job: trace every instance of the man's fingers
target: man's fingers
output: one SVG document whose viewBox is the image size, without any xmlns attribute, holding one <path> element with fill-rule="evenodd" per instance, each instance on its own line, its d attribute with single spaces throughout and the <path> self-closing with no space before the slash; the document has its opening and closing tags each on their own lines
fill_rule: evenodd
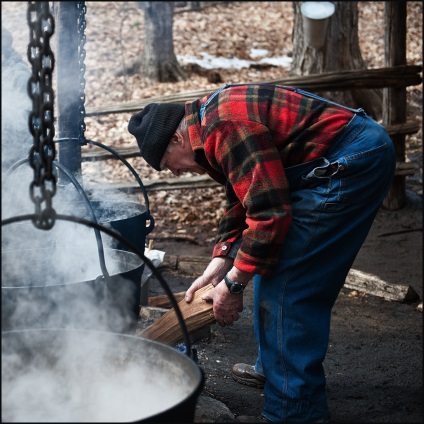
<svg viewBox="0 0 424 424">
<path fill-rule="evenodd" d="M 199 283 L 196 279 L 196 281 L 192 283 L 188 290 L 186 292 L 185 297 L 185 301 L 189 303 L 192 299 L 194 295 L 195 292 L 200 288 L 201 288 Z"/>
<path fill-rule="evenodd" d="M 202 299 L 205 300 L 212 300 L 213 302 L 213 295 L 212 297 L 213 289 L 212 289 L 210 290 L 202 296 Z"/>
<path fill-rule="evenodd" d="M 239 315 L 229 315 L 225 316 L 225 317 L 219 314 L 216 314 L 215 317 L 216 320 L 221 327 L 229 326 L 233 325 L 235 321 L 239 320 Z"/>
<path fill-rule="evenodd" d="M 192 297 L 193 297 L 191 288 L 193 286 L 190 286 L 190 287 L 186 292 L 185 297 L 185 301 L 189 303 L 192 299 Z"/>
</svg>

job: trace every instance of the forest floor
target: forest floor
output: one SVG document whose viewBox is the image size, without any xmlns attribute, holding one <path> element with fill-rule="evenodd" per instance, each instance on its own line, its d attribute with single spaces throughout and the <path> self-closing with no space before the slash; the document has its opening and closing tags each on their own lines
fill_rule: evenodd
<svg viewBox="0 0 424 424">
<path fill-rule="evenodd" d="M 329 404 L 333 421 L 341 423 L 417 423 L 423 420 L 422 359 L 423 337 L 423 314 L 417 310 L 418 301 L 411 303 L 389 301 L 363 292 L 343 288 L 333 311 L 329 350 L 325 363 Z M 154 83 L 138 75 L 116 76 L 117 70 L 140 56 L 144 35 L 143 12 L 132 2 L 87 2 L 86 107 L 94 107 L 163 95 L 209 88 L 213 91 L 224 83 L 248 82 L 281 78 L 289 75 L 289 69 L 279 66 L 254 67 L 238 69 L 217 69 L 223 81 L 219 83 L 209 83 L 206 76 L 193 72 L 193 67 L 184 64 L 190 78 L 176 83 Z M 251 48 L 268 50 L 268 57 L 291 56 L 292 2 L 212 2 L 202 11 L 177 10 L 174 19 L 174 45 L 177 56 L 193 54 L 200 58 L 202 51 L 215 56 L 253 60 Z M 419 133 L 406 137 L 406 160 L 416 164 L 417 174 L 406 178 L 407 205 L 396 211 L 380 209 L 368 236 L 354 263 L 353 268 L 376 276 L 390 284 L 412 286 L 422 300 L 422 126 Z M 227 407 L 232 414 L 209 419 L 213 422 L 230 421 L 237 415 L 259 415 L 263 401 L 263 391 L 236 383 L 230 376 L 231 366 L 237 362 L 254 363 L 257 347 L 253 332 L 253 298 L 251 284 L 244 295 L 245 308 L 240 319 L 234 326 L 223 328 L 213 324 L 208 339 L 195 341 L 199 364 L 205 372 L 206 380 L 202 396 L 214 399 Z M 150 208 L 157 225 L 149 237 L 153 242 L 153 248 L 163 251 L 168 255 L 210 256 L 216 227 L 225 203 L 223 191 L 219 188 L 150 192 Z M 359 28 L 361 52 L 370 69 L 384 66 L 383 2 L 359 2 Z M 133 146 L 135 142 L 126 130 L 131 113 L 86 118 L 86 137 L 114 147 Z M 15 48 L 25 57 L 28 37 L 25 2 L 2 2 L 2 23 L 13 35 Z M 407 61 L 411 64 L 422 64 L 422 2 L 408 2 Z M 113 160 L 83 163 L 83 178 L 105 185 L 132 179 L 128 171 Z M 162 267 L 163 274 L 174 292 L 185 291 L 196 276 Z M 422 85 L 408 88 L 408 117 L 422 123 Z M 128 160 L 144 181 L 172 177 L 168 172 L 160 174 L 148 167 L 140 157 Z M 157 293 L 157 281 L 152 277 L 149 283 L 152 296 Z M 196 421 L 203 422 L 202 411 L 198 411 Z"/>
</svg>

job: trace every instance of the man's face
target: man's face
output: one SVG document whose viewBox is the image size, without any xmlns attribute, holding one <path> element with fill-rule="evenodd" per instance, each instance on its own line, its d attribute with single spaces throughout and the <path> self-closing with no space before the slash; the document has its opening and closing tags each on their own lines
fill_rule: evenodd
<svg viewBox="0 0 424 424">
<path fill-rule="evenodd" d="M 205 171 L 194 159 L 194 153 L 192 150 L 187 131 L 181 131 L 179 127 L 173 136 L 166 151 L 161 160 L 161 170 L 169 169 L 176 177 L 186 172 L 190 172 L 204 175 Z"/>
</svg>

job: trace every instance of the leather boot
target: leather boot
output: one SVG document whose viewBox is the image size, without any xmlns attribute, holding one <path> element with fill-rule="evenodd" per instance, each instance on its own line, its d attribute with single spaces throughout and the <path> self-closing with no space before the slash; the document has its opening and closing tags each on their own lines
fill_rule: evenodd
<svg viewBox="0 0 424 424">
<path fill-rule="evenodd" d="M 266 379 L 263 375 L 257 373 L 252 365 L 245 364 L 241 363 L 237 363 L 232 367 L 231 374 L 234 380 L 242 384 L 258 388 L 263 388 L 265 383 Z"/>
</svg>

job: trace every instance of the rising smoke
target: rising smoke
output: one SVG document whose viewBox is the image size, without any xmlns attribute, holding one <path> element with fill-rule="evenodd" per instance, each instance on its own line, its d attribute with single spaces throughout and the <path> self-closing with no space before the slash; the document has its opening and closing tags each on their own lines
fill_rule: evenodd
<svg viewBox="0 0 424 424">
<path fill-rule="evenodd" d="M 98 307 L 100 301 L 110 293 L 99 293 L 97 281 L 103 276 L 98 241 L 92 228 L 65 221 L 57 221 L 52 229 L 48 231 L 37 229 L 30 220 L 7 225 L 2 228 L 2 296 L 3 316 L 10 329 L 17 327 L 63 326 L 88 327 L 87 323 L 115 321 L 113 328 L 117 329 L 128 325 L 128 315 L 121 317 L 122 308 L 104 310 Z M 13 22 L 8 29 L 3 25 L 9 22 L 3 14 L 2 19 L 2 210 L 2 219 L 15 216 L 34 213 L 35 207 L 29 195 L 29 187 L 33 178 L 33 171 L 27 161 L 11 172 L 11 167 L 19 161 L 27 159 L 33 140 L 28 128 L 28 120 L 32 105 L 27 89 L 31 73 L 27 58 L 20 56 L 13 46 L 14 35 L 18 31 L 30 32 L 24 20 L 20 29 Z M 57 184 L 57 191 L 53 199 L 53 206 L 58 213 L 78 216 L 107 225 L 115 219 L 124 219 L 126 211 L 118 207 L 125 204 L 123 196 L 115 194 L 116 199 L 109 199 L 99 195 L 108 207 L 93 219 L 74 186 L 68 182 Z M 105 254 L 106 269 L 119 289 L 113 288 L 113 296 L 127 303 L 134 294 L 134 286 L 120 281 L 119 275 L 142 267 L 141 259 L 135 254 L 116 250 L 117 241 L 104 234 L 100 235 Z M 73 314 L 67 314 L 66 320 L 61 320 L 61 309 L 68 310 L 72 301 Z M 50 292 L 56 294 L 53 300 L 43 302 L 40 293 L 48 298 Z M 138 205 L 134 204 L 132 212 L 133 216 Z M 104 306 L 112 307 L 114 303 L 108 302 Z M 27 3 L 21 3 L 23 12 Z M 88 319 L 91 310 L 93 317 Z M 121 320 L 122 326 L 117 324 Z M 6 328 L 3 321 L 2 328 Z"/>
<path fill-rule="evenodd" d="M 83 329 L 130 333 L 134 331 L 139 301 L 134 294 L 140 281 L 143 266 L 140 258 L 136 254 L 116 249 L 116 240 L 103 233 L 101 237 L 104 247 L 106 268 L 111 279 L 105 279 L 100 264 L 98 243 L 92 228 L 65 221 L 57 221 L 49 231 L 37 229 L 29 220 L 2 226 L 2 327 L 3 337 L 12 337 L 16 330 L 25 330 L 31 340 L 38 335 L 39 328 L 57 328 L 75 331 Z M 109 362 L 102 362 L 102 356 L 85 363 L 84 356 L 91 355 L 93 346 L 84 347 L 76 338 L 59 346 L 73 349 L 62 350 L 40 369 L 38 359 L 33 363 L 20 351 L 2 351 L 2 387 L 2 400 L 3 418 L 7 421 L 103 421 L 133 419 L 140 416 L 140 399 L 136 391 L 143 383 L 145 370 L 126 368 L 118 372 Z M 2 219 L 34 212 L 34 205 L 29 196 L 29 186 L 33 177 L 33 171 L 27 162 L 4 178 L 8 170 L 18 161 L 26 158 L 33 141 L 27 124 L 32 105 L 27 90 L 30 69 L 27 59 L 13 48 L 15 34 L 30 33 L 25 20 L 27 3 L 22 1 L 22 27 L 8 20 L 2 11 Z M 104 225 L 145 212 L 144 206 L 131 203 L 121 194 L 107 197 L 103 193 L 93 194 L 90 198 L 108 205 L 97 220 Z M 52 204 L 58 213 L 81 216 L 90 219 L 87 209 L 72 184 L 58 185 Z M 143 402 L 149 413 L 159 406 L 146 393 Z M 122 392 L 136 407 L 136 412 L 122 399 Z M 124 403 L 129 412 L 128 416 L 122 416 Z M 89 388 L 91 393 L 80 392 L 83 387 Z M 162 386 L 159 390 L 162 396 L 165 391 Z M 89 403 L 94 409 L 86 410 Z"/>
</svg>

